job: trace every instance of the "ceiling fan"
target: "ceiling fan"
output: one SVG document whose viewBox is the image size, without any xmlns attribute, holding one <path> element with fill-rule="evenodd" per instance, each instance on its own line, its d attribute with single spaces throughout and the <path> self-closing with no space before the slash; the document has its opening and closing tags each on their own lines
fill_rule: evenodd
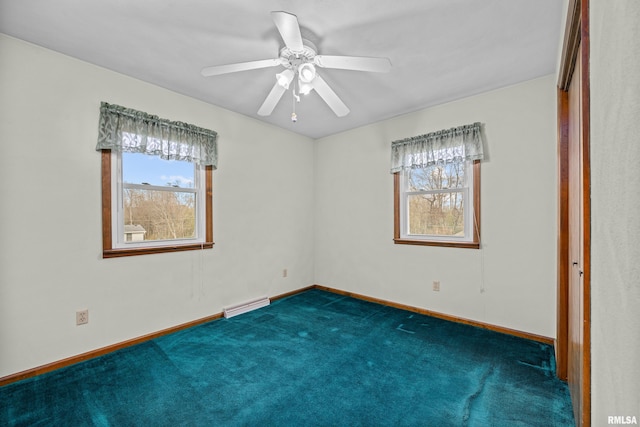
<svg viewBox="0 0 640 427">
<path fill-rule="evenodd" d="M 350 110 L 326 82 L 317 72 L 316 67 L 375 72 L 388 72 L 391 68 L 391 64 L 388 58 L 318 55 L 315 45 L 302 37 L 296 15 L 281 11 L 273 11 L 271 16 L 286 46 L 281 49 L 278 58 L 253 61 L 208 67 L 202 69 L 201 74 L 206 77 L 242 71 L 279 66 L 284 66 L 284 70 L 276 75 L 276 82 L 257 113 L 262 116 L 269 116 L 293 81 L 293 97 L 299 102 L 299 93 L 307 94 L 314 89 L 339 118 L 348 114 Z M 294 100 L 294 110 L 292 114 L 292 121 L 297 122 Z M 296 94 L 296 83 L 298 89 Z"/>
</svg>

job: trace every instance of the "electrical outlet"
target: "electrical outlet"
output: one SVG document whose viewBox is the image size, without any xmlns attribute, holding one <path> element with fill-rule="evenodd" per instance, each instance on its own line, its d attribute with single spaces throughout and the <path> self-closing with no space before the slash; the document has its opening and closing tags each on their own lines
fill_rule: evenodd
<svg viewBox="0 0 640 427">
<path fill-rule="evenodd" d="M 285 267 L 285 269 L 283 269 L 282 276 L 284 278 L 286 278 L 288 275 L 288 271 Z"/>
<path fill-rule="evenodd" d="M 440 281 L 433 281 L 433 291 L 438 291 L 439 293 L 440 289 Z"/>
<path fill-rule="evenodd" d="M 87 324 L 89 320 L 88 316 L 89 316 L 88 312 L 88 308 L 84 310 L 80 310 L 76 312 L 76 325 L 80 325 Z"/>
</svg>

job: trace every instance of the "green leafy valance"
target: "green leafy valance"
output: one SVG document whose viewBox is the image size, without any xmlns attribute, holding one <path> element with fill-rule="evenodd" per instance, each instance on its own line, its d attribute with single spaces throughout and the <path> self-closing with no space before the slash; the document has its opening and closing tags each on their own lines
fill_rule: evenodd
<svg viewBox="0 0 640 427">
<path fill-rule="evenodd" d="M 96 150 L 107 149 L 117 151 L 139 153 L 158 156 L 164 159 L 187 161 L 217 168 L 217 132 L 181 122 L 171 121 L 149 114 L 120 106 L 102 102 L 100 110 L 99 133 Z"/>
<path fill-rule="evenodd" d="M 435 165 L 483 159 L 483 147 L 482 128 L 479 122 L 474 124 L 443 130 L 392 142 L 391 159 L 391 173 L 413 168 L 423 168 Z"/>
</svg>

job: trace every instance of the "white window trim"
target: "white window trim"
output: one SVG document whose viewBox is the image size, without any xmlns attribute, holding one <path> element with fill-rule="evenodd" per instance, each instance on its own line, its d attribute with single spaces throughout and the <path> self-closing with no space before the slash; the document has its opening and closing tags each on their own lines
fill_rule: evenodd
<svg viewBox="0 0 640 427">
<path fill-rule="evenodd" d="M 407 191 L 407 171 L 400 171 L 400 239 L 419 242 L 425 241 L 436 242 L 459 243 L 474 243 L 474 223 L 476 215 L 474 211 L 474 184 L 473 161 L 465 161 L 465 178 L 464 187 L 457 189 L 431 190 L 429 191 Z M 448 193 L 458 191 L 463 194 L 464 217 L 464 236 L 453 236 L 413 234 L 408 233 L 409 214 L 408 209 L 408 198 L 410 195 L 421 194 Z"/>
<path fill-rule="evenodd" d="M 127 249 L 161 247 L 178 245 L 206 243 L 206 229 L 205 218 L 206 214 L 205 189 L 205 167 L 194 163 L 194 188 L 180 188 L 179 192 L 192 192 L 196 194 L 196 215 L 195 238 L 144 241 L 125 241 L 124 222 L 123 189 L 124 191 L 122 160 L 121 152 L 113 150 L 111 154 L 112 167 L 111 172 L 111 200 L 116 202 L 111 204 L 112 232 L 113 249 Z M 171 187 L 148 185 L 127 184 L 127 187 L 149 190 L 169 191 L 177 192 Z"/>
</svg>

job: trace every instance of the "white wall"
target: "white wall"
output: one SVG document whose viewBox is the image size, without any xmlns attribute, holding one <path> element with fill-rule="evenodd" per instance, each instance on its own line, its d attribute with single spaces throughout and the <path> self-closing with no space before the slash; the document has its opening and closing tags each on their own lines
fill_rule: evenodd
<svg viewBox="0 0 640 427">
<path fill-rule="evenodd" d="M 638 241 L 640 234 L 640 197 L 638 193 L 640 186 L 640 54 L 640 2 L 633 0 L 590 0 L 591 84 L 591 182 L 592 217 L 591 229 L 592 259 L 591 303 L 592 307 L 592 425 L 607 425 L 608 416 L 634 416 L 640 421 L 640 245 Z"/>
<path fill-rule="evenodd" d="M 0 34 L 0 377 L 220 312 L 223 307 L 263 295 L 274 295 L 310 285 L 313 280 L 313 141 L 263 123 Z M 213 129 L 219 133 L 219 170 L 214 173 L 214 248 L 210 250 L 101 260 L 101 222 L 100 153 L 95 151 L 100 100 Z M 75 310 L 89 308 L 89 325 L 75 327 Z M 287 278 L 282 278 L 282 268 L 290 270 Z"/>
<path fill-rule="evenodd" d="M 556 318 L 556 237 L 557 233 L 556 108 L 555 75 L 542 78 L 395 118 L 319 140 L 316 146 L 316 256 L 315 275 L 316 283 L 387 300 L 555 338 Z M 481 250 L 403 245 L 393 244 L 393 179 L 389 171 L 390 141 L 475 122 L 482 122 L 485 126 L 488 159 L 481 166 Z M 433 280 L 441 280 L 441 292 L 432 292 Z"/>
</svg>

